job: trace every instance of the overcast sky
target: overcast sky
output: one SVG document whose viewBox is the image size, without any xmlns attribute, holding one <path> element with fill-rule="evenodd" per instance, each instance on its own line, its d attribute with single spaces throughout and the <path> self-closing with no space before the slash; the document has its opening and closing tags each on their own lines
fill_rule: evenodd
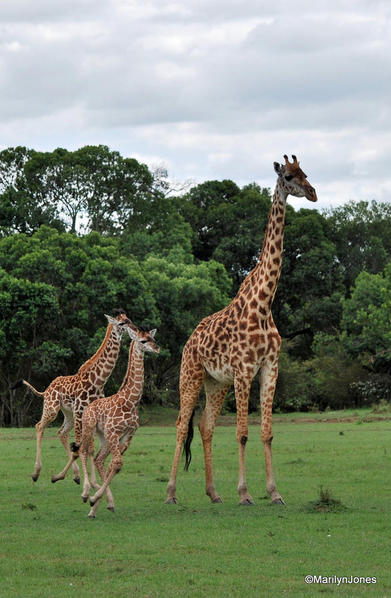
<svg viewBox="0 0 391 598">
<path fill-rule="evenodd" d="M 163 164 L 174 179 L 199 181 L 230 178 L 241 186 L 254 181 L 266 187 L 274 187 L 273 161 L 283 161 L 283 153 L 296 154 L 319 196 L 319 207 L 336 206 L 351 199 L 391 201 L 391 2 L 387 0 L 179 0 L 0 0 L 0 148 L 19 145 L 50 151 L 60 146 L 72 150 L 87 144 L 104 144 L 128 157 L 134 157 L 150 166 Z M 290 199 L 295 207 L 312 207 L 304 200 Z"/>
</svg>

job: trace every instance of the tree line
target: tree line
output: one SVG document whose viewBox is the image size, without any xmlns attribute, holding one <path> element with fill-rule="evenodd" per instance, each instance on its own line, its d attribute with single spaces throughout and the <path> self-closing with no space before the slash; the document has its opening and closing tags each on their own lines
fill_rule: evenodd
<svg viewBox="0 0 391 598">
<path fill-rule="evenodd" d="M 38 152 L 24 147 L 8 148 L 0 153 L 0 425 L 29 425 L 37 420 L 42 406 L 30 393 L 10 390 L 14 381 L 22 376 L 42 391 L 56 376 L 74 373 L 85 360 L 93 354 L 103 339 L 106 325 L 104 314 L 120 306 L 137 325 L 158 329 L 157 340 L 162 349 L 158 359 L 150 359 L 146 371 L 144 402 L 177 406 L 179 371 L 182 347 L 201 318 L 225 306 L 236 293 L 243 278 L 255 264 L 261 248 L 271 202 L 271 191 L 252 183 L 241 188 L 230 180 L 203 182 L 178 195 L 161 168 L 154 172 L 134 159 L 126 158 L 104 146 L 87 146 L 73 152 L 59 148 L 52 152 Z M 351 201 L 340 207 L 324 211 L 287 207 L 282 273 L 273 307 L 273 315 L 284 341 L 274 408 L 281 410 L 303 410 L 345 407 L 390 400 L 391 388 L 391 237 L 391 205 L 386 203 Z M 125 349 L 105 390 L 111 395 L 120 385 L 126 365 Z M 255 382 L 251 397 L 251 409 L 257 407 L 259 390 Z M 226 409 L 234 409 L 233 393 L 227 397 Z"/>
</svg>

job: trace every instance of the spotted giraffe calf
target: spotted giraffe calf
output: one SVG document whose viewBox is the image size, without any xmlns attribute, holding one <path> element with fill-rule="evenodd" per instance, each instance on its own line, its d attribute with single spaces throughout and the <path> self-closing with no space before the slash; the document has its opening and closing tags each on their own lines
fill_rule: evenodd
<svg viewBox="0 0 391 598">
<path fill-rule="evenodd" d="M 159 353 L 159 349 L 154 340 L 156 329 L 149 332 L 145 331 L 142 339 L 140 334 L 138 339 L 133 341 L 130 346 L 127 372 L 119 391 L 113 396 L 100 399 L 91 404 L 85 409 L 82 419 L 82 438 L 80 446 L 76 444 L 72 445 L 74 460 L 80 455 L 83 470 L 84 482 L 82 497 L 83 501 L 87 502 L 89 496 L 91 484 L 88 476 L 87 465 L 87 458 L 90 453 L 94 432 L 96 432 L 101 442 L 101 446 L 94 460 L 102 481 L 102 485 L 90 499 L 91 508 L 88 517 L 95 518 L 100 500 L 105 491 L 107 491 L 108 509 L 114 512 L 114 503 L 109 486 L 114 476 L 121 470 L 123 462 L 122 455 L 127 449 L 139 425 L 138 408 L 142 394 L 144 379 L 144 358 L 145 352 Z M 105 459 L 111 452 L 112 458 L 110 464 L 106 472 L 104 468 Z"/>
<path fill-rule="evenodd" d="M 51 479 L 53 483 L 64 478 L 68 468 L 72 466 L 75 482 L 80 484 L 80 473 L 78 465 L 72 461 L 72 454 L 69 447 L 69 432 L 75 427 L 75 442 L 81 442 L 81 419 L 84 408 L 93 401 L 104 396 L 104 386 L 115 366 L 121 346 L 121 336 L 126 330 L 132 338 L 137 338 L 139 331 L 123 311 L 119 310 L 117 317 L 106 316 L 109 322 L 104 340 L 96 353 L 81 366 L 76 374 L 67 376 L 60 376 L 54 379 L 44 392 L 39 392 L 28 382 L 24 380 L 17 382 L 14 387 L 25 385 L 36 395 L 43 398 L 44 403 L 41 419 L 36 425 L 37 439 L 37 451 L 34 471 L 31 477 L 35 483 L 38 479 L 42 468 L 41 449 L 43 435 L 46 426 L 54 420 L 60 409 L 64 416 L 64 422 L 58 432 L 58 436 L 68 455 L 68 462 L 64 469 L 58 475 L 53 475 Z M 95 483 L 95 476 L 92 470 L 92 476 Z"/>
</svg>

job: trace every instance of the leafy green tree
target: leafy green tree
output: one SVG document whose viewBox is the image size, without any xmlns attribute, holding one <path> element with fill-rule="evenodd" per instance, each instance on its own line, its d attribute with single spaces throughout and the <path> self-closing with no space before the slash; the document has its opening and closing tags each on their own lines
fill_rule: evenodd
<svg viewBox="0 0 391 598">
<path fill-rule="evenodd" d="M 373 274 L 380 273 L 391 258 L 391 238 L 389 232 L 391 228 L 391 204 L 373 201 L 370 203 L 365 201 L 355 202 L 351 201 L 341 206 L 325 212 L 330 228 L 329 238 L 336 246 L 338 260 L 342 267 L 347 296 L 359 273 L 364 270 Z"/>
<path fill-rule="evenodd" d="M 68 351 L 55 341 L 48 341 L 51 335 L 55 336 L 56 323 L 59 317 L 59 307 L 56 294 L 51 286 L 40 282 L 33 283 L 24 279 L 19 279 L 7 273 L 4 269 L 0 267 L 0 311 L 2 315 L 0 322 L 0 393 L 2 400 L 0 424 L 22 425 L 29 407 L 36 400 L 29 397 L 26 402 L 17 398 L 10 388 L 17 378 L 24 377 L 34 378 L 33 373 L 33 363 L 38 374 L 46 373 L 49 361 L 55 359 L 57 363 L 69 355 Z"/>
<path fill-rule="evenodd" d="M 60 229 L 64 228 L 57 216 L 57 208 L 47 203 L 44 199 L 32 196 L 28 191 L 25 173 L 25 167 L 34 152 L 24 147 L 7 148 L 0 152 L 0 235 L 3 236 L 17 232 L 31 233 L 39 228 L 43 224 L 49 224 Z"/>
<path fill-rule="evenodd" d="M 169 201 L 159 189 L 154 186 L 154 178 L 148 167 L 134 159 L 122 157 L 118 152 L 110 151 L 107 146 L 84 146 L 74 152 L 59 148 L 51 152 L 39 152 L 21 147 L 4 150 L 0 154 L 0 226 L 5 234 L 16 231 L 32 233 L 42 224 L 64 228 L 64 223 L 70 232 L 93 230 L 107 234 L 119 234 L 125 230 L 132 231 L 139 230 L 152 223 L 162 204 Z"/>
<path fill-rule="evenodd" d="M 117 152 L 110 151 L 106 146 L 86 146 L 73 152 L 59 148 L 51 152 L 33 152 L 24 167 L 28 190 L 32 196 L 45 201 L 51 206 L 56 206 L 69 224 L 69 232 L 75 232 L 78 227 L 77 218 L 84 216 L 86 229 L 107 233 L 121 232 L 128 227 L 130 220 L 136 228 L 144 224 L 146 216 L 144 202 L 151 203 L 153 178 L 147 167 L 130 158 L 124 158 Z"/>
<path fill-rule="evenodd" d="M 2 314 L 0 340 L 2 348 L 1 361 L 1 384 L 0 391 L 10 402 L 10 386 L 18 377 L 28 378 L 39 388 L 45 388 L 55 376 L 73 373 L 98 347 L 105 333 L 106 323 L 104 316 L 118 306 L 124 308 L 137 325 L 152 327 L 159 324 L 159 316 L 152 293 L 136 259 L 126 258 L 120 254 L 119 240 L 105 238 L 95 232 L 81 238 L 69 233 L 62 233 L 44 226 L 31 236 L 23 234 L 0 239 L 0 266 L 2 274 L 0 310 Z M 126 362 L 126 355 L 122 355 L 118 370 L 108 386 L 108 392 L 113 391 L 120 384 Z M 27 414 L 23 406 L 31 397 L 25 393 L 19 413 Z M 8 408 L 6 423 L 11 423 L 15 417 Z M 42 407 L 35 402 L 32 407 Z"/>
<path fill-rule="evenodd" d="M 311 385 L 308 390 L 309 404 L 322 410 L 327 408 L 342 409 L 350 407 L 361 406 L 361 399 L 354 390 L 354 385 L 367 376 L 362 364 L 347 353 L 343 344 L 336 335 L 328 335 L 324 333 L 318 333 L 315 337 L 313 345 L 313 357 L 303 364 L 305 369 L 311 372 Z"/>
<path fill-rule="evenodd" d="M 242 281 L 251 269 L 256 265 L 262 246 L 271 204 L 271 197 L 268 189 L 263 189 L 255 184 L 250 184 L 241 189 L 236 201 L 226 210 L 227 223 L 222 225 L 222 231 L 224 231 L 213 254 L 214 259 L 224 264 L 226 269 L 232 276 L 235 290 L 239 287 Z"/>
<path fill-rule="evenodd" d="M 194 255 L 197 259 L 205 261 L 213 258 L 223 264 L 232 277 L 236 290 L 245 276 L 254 266 L 259 255 L 263 240 L 263 236 L 271 203 L 270 194 L 267 189 L 262 189 L 253 183 L 240 189 L 234 182 L 228 180 L 222 181 L 208 181 L 193 188 L 185 195 L 177 199 L 178 209 L 193 230 L 192 246 Z"/>
<path fill-rule="evenodd" d="M 80 237 L 43 226 L 34 235 L 16 234 L 0 240 L 0 265 L 2 277 L 0 288 L 0 308 L 4 314 L 0 329 L 0 392 L 4 396 L 3 423 L 28 423 L 38 419 L 41 406 L 27 393 L 11 393 L 10 386 L 19 377 L 27 378 L 40 389 L 45 388 L 55 376 L 74 373 L 84 361 L 94 353 L 102 341 L 106 326 L 104 315 L 117 307 L 123 307 L 137 326 L 158 329 L 157 340 L 162 349 L 159 359 L 151 360 L 146 372 L 145 401 L 177 400 L 177 387 L 181 350 L 191 331 L 201 318 L 219 309 L 228 302 L 231 283 L 223 265 L 212 260 L 207 263 L 195 264 L 187 243 L 174 245 L 164 256 L 150 254 L 143 261 L 132 256 L 122 239 L 103 236 L 96 232 Z M 127 362 L 127 353 L 122 351 L 116 368 L 106 387 L 106 394 L 113 394 L 120 386 Z"/>
<path fill-rule="evenodd" d="M 183 250 L 177 248 L 164 258 L 151 255 L 143 263 L 143 270 L 155 299 L 161 322 L 157 335 L 158 340 L 161 344 L 162 348 L 159 360 L 155 362 L 157 398 L 160 402 L 169 401 L 177 401 L 178 395 L 178 379 L 181 356 L 183 347 L 194 328 L 200 322 L 202 318 L 224 307 L 229 301 L 231 282 L 225 270 L 223 265 L 213 260 L 197 264 L 189 262 L 189 258 Z"/>
<path fill-rule="evenodd" d="M 309 357 L 311 344 L 315 333 L 319 331 L 331 332 L 337 330 L 341 315 L 341 297 L 344 291 L 341 267 L 337 259 L 335 246 L 328 238 L 329 230 L 326 218 L 315 210 L 302 209 L 297 212 L 287 205 L 284 245 L 284 253 L 281 276 L 273 307 L 273 313 L 282 335 L 293 337 L 302 334 L 301 343 L 296 345 L 296 350 L 304 357 Z"/>
<path fill-rule="evenodd" d="M 383 272 L 378 274 L 373 274 L 363 271 L 358 275 L 350 298 L 344 300 L 341 324 L 345 346 L 352 355 L 361 357 L 367 366 L 376 367 L 376 363 L 387 362 L 391 365 L 391 262 L 389 262 Z"/>
<path fill-rule="evenodd" d="M 192 232 L 190 225 L 183 218 L 179 213 L 174 211 L 171 213 L 165 213 L 160 224 L 153 223 L 154 225 L 132 233 L 125 232 L 120 238 L 120 244 L 122 252 L 127 256 L 133 256 L 142 261 L 150 254 L 163 257 L 171 253 L 176 248 L 181 251 L 182 259 L 193 261 L 191 244 Z"/>
<path fill-rule="evenodd" d="M 222 181 L 208 181 L 197 186 L 191 189 L 189 193 L 179 198 L 178 205 L 180 211 L 187 222 L 189 222 L 194 233 L 193 244 L 193 252 L 196 258 L 202 260 L 207 260 L 212 258 L 214 251 L 218 245 L 220 238 L 226 234 L 226 227 L 228 223 L 226 218 L 228 206 L 232 206 L 236 202 L 239 191 L 238 187 L 234 182 L 227 180 Z"/>
</svg>

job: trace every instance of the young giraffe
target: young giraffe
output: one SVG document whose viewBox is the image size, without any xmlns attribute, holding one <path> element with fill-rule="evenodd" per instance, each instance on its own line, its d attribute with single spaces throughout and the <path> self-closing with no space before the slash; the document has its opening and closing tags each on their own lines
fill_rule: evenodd
<svg viewBox="0 0 391 598">
<path fill-rule="evenodd" d="M 154 340 L 156 330 L 141 332 L 138 341 L 133 340 L 130 346 L 127 372 L 119 391 L 113 396 L 101 399 L 91 404 L 85 409 L 82 419 L 82 439 L 79 447 L 75 442 L 72 446 L 74 460 L 80 455 L 83 469 L 84 481 L 82 496 L 83 501 L 87 502 L 91 485 L 88 477 L 87 464 L 87 458 L 90 453 L 95 431 L 102 443 L 94 461 L 102 480 L 102 485 L 90 500 L 91 508 L 88 517 L 94 518 L 101 498 L 106 490 L 109 510 L 114 511 L 114 502 L 109 486 L 113 478 L 122 468 L 122 455 L 127 449 L 139 425 L 138 408 L 142 394 L 144 379 L 144 355 L 146 351 L 156 353 L 160 351 Z M 111 452 L 112 459 L 106 473 L 104 467 L 104 461 Z"/>
<path fill-rule="evenodd" d="M 13 386 L 15 388 L 24 384 L 35 394 L 44 399 L 43 411 L 41 419 L 36 425 L 37 437 L 37 452 L 34 470 L 32 477 L 34 483 L 38 480 L 42 466 L 41 453 L 42 438 L 47 425 L 54 420 L 61 408 L 64 416 L 64 421 L 58 432 L 58 436 L 66 451 L 69 459 L 63 471 L 51 478 L 53 483 L 64 478 L 67 471 L 72 464 L 75 482 L 80 484 L 80 472 L 77 463 L 73 463 L 68 441 L 69 433 L 74 425 L 76 442 L 80 442 L 81 436 L 81 418 L 84 408 L 91 402 L 100 397 L 104 397 L 104 386 L 113 370 L 117 360 L 121 344 L 121 336 L 126 329 L 133 338 L 137 338 L 138 330 L 122 310 L 118 315 L 114 318 L 106 316 L 109 322 L 104 340 L 96 353 L 81 366 L 76 374 L 67 376 L 60 376 L 54 379 L 44 392 L 37 391 L 31 384 L 24 380 L 18 382 Z"/>
<path fill-rule="evenodd" d="M 234 300 L 224 309 L 202 320 L 188 340 L 183 351 L 180 380 L 180 411 L 177 421 L 177 438 L 174 458 L 167 490 L 167 503 L 177 503 L 176 490 L 176 478 L 182 446 L 186 438 L 186 469 L 190 461 L 190 444 L 192 436 L 192 416 L 200 389 L 204 383 L 206 398 L 206 404 L 199 426 L 203 444 L 206 480 L 206 492 L 212 502 L 222 502 L 214 484 L 212 465 L 212 438 L 215 424 L 228 389 L 234 384 L 237 412 L 237 438 L 239 449 L 239 476 L 238 491 L 241 505 L 253 505 L 253 500 L 247 489 L 245 470 L 245 449 L 248 437 L 248 405 L 251 382 L 260 370 L 261 391 L 260 396 L 262 418 L 261 433 L 265 456 L 267 489 L 273 503 L 285 504 L 277 490 L 273 475 L 271 445 L 272 441 L 272 406 L 278 370 L 278 360 L 281 340 L 271 314 L 271 308 L 280 275 L 282 258 L 285 208 L 287 196 L 305 197 L 312 202 L 317 200 L 315 189 L 310 185 L 295 156 L 292 163 L 285 154 L 285 165 L 274 162 L 274 168 L 278 176 L 261 253 L 257 264 L 243 282 Z"/>
</svg>

